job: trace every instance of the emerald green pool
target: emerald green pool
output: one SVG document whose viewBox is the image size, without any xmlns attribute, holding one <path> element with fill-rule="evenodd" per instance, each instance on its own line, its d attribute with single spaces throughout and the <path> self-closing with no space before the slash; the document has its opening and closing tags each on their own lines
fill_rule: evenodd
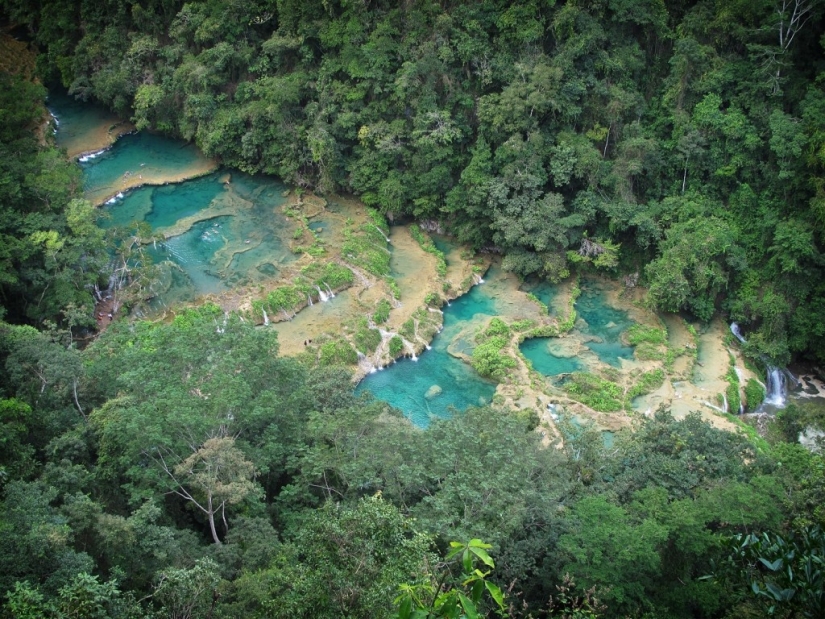
<svg viewBox="0 0 825 619">
<path fill-rule="evenodd" d="M 595 282 L 582 282 L 582 292 L 575 305 L 580 320 L 575 327 L 566 337 L 574 339 L 595 354 L 599 360 L 615 367 L 620 366 L 621 359 L 633 359 L 633 348 L 624 345 L 621 340 L 621 335 L 633 322 L 625 311 L 613 307 L 608 304 L 606 296 L 600 285 Z M 586 371 L 587 367 L 578 356 L 563 356 L 553 353 L 557 341 L 553 338 L 534 338 L 525 341 L 520 348 L 525 357 L 530 360 L 535 370 L 547 376 L 555 376 L 580 371 Z M 530 291 L 549 306 L 555 297 L 551 289 L 544 289 L 548 285 L 540 285 Z"/>
<path fill-rule="evenodd" d="M 281 267 L 298 258 L 288 249 L 292 226 L 278 209 L 283 202 L 284 184 L 267 177 L 255 177 L 235 172 L 228 183 L 226 173 L 214 173 L 203 177 L 165 186 L 139 188 L 105 205 L 100 223 L 104 227 L 122 226 L 138 221 L 146 221 L 154 232 L 167 238 L 154 244 L 149 252 L 156 264 L 166 264 L 165 286 L 153 306 L 162 307 L 178 301 L 191 301 L 199 296 L 224 292 L 234 287 L 264 282 L 277 276 Z"/>
<path fill-rule="evenodd" d="M 497 314 L 494 300 L 486 295 L 487 287 L 477 285 L 467 294 L 453 301 L 450 307 L 444 306 L 444 328 L 431 342 L 432 350 L 424 352 L 417 360 L 403 359 L 382 370 L 372 373 L 359 383 L 355 393 L 370 391 L 378 398 L 386 401 L 404 412 L 413 423 L 420 427 L 427 427 L 433 418 L 445 418 L 451 416 L 453 409 L 461 411 L 472 405 L 489 404 L 496 389 L 496 384 L 483 379 L 465 362 L 450 355 L 447 349 L 454 340 L 459 339 L 469 320 L 493 316 Z M 434 385 L 441 389 L 438 395 L 427 397 Z"/>
</svg>

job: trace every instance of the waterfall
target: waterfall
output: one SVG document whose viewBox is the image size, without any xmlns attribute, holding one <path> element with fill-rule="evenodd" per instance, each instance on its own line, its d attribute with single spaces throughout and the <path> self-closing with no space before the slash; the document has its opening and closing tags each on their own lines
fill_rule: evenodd
<svg viewBox="0 0 825 619">
<path fill-rule="evenodd" d="M 727 411 L 727 406 L 723 409 L 706 401 L 700 401 L 700 403 L 710 408 L 722 413 L 726 413 Z"/>
<path fill-rule="evenodd" d="M 416 356 L 414 347 L 410 342 L 403 338 L 402 339 L 404 344 L 411 356 L 412 357 L 410 357 L 412 361 L 418 361 L 418 357 Z"/>
<path fill-rule="evenodd" d="M 262 308 L 263 317 L 264 321 L 264 325 L 267 326 L 270 324 L 270 321 L 267 314 L 266 310 Z"/>
<path fill-rule="evenodd" d="M 316 286 L 316 288 L 319 294 L 319 298 L 321 302 L 325 302 L 327 301 L 329 297 L 328 296 L 325 292 L 321 290 L 320 286 Z"/>
<path fill-rule="evenodd" d="M 795 377 L 785 368 L 778 368 L 769 363 L 768 358 L 763 355 L 761 357 L 766 366 L 767 376 L 766 395 L 762 405 L 767 404 L 780 408 L 784 407 L 786 402 L 787 387 L 786 376 L 795 382 Z M 736 338 L 743 344 L 748 342 L 742 335 L 737 322 L 732 322 L 730 326 L 731 331 Z M 762 408 L 761 404 L 757 412 Z"/>
<path fill-rule="evenodd" d="M 310 294 L 308 294 L 308 306 L 313 306 L 313 302 Z"/>
<path fill-rule="evenodd" d="M 739 326 L 736 322 L 731 322 L 730 329 L 733 335 L 743 344 L 748 341 L 742 336 Z"/>
<path fill-rule="evenodd" d="M 326 282 L 322 282 L 326 288 L 328 292 L 329 296 L 328 298 L 335 298 L 336 295 L 334 293 L 330 287 Z"/>
<path fill-rule="evenodd" d="M 379 232 L 385 239 L 388 244 L 391 244 L 390 238 L 386 236 L 381 228 L 374 224 L 371 224 L 375 229 L 379 231 Z"/>
<path fill-rule="evenodd" d="M 473 275 L 474 283 L 478 285 L 485 283 L 485 280 L 479 274 L 475 273 Z"/>
</svg>

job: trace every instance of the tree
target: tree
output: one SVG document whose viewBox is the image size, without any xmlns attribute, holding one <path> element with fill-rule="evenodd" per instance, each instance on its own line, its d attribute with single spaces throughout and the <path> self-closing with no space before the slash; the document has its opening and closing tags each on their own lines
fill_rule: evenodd
<svg viewBox="0 0 825 619">
<path fill-rule="evenodd" d="M 768 616 L 791 617 L 801 616 L 813 618 L 820 617 L 825 609 L 825 584 L 823 580 L 823 566 L 825 562 L 825 536 L 819 527 L 808 527 L 783 535 L 770 531 L 760 534 L 752 533 L 735 535 L 724 539 L 723 558 L 717 569 L 717 577 L 734 582 L 745 589 L 763 603 Z"/>
<path fill-rule="evenodd" d="M 235 438 L 227 436 L 219 436 L 207 440 L 189 456 L 173 465 L 174 459 L 179 459 L 176 454 L 159 450 L 154 454 L 148 454 L 159 460 L 163 470 L 175 484 L 173 492 L 192 504 L 207 516 L 212 537 L 215 544 L 221 544 L 215 525 L 215 516 L 219 513 L 226 533 L 229 529 L 225 512 L 227 505 L 235 505 L 245 500 L 249 495 L 254 493 L 257 487 L 251 480 L 254 474 L 254 467 L 235 446 Z"/>
</svg>

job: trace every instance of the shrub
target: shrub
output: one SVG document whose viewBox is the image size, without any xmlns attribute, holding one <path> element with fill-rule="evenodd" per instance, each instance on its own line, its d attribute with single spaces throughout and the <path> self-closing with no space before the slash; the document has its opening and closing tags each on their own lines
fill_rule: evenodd
<svg viewBox="0 0 825 619">
<path fill-rule="evenodd" d="M 508 343 L 508 339 L 500 334 L 487 339 L 484 343 L 480 344 L 473 350 L 471 363 L 474 369 L 482 376 L 489 377 L 499 381 L 504 380 L 508 369 L 516 366 L 516 361 L 512 358 L 506 355 L 501 352 L 502 348 Z"/>
<path fill-rule="evenodd" d="M 381 334 L 377 329 L 369 328 L 366 319 L 362 319 L 358 326 L 354 337 L 356 348 L 365 354 L 375 352 L 381 341 Z"/>
<path fill-rule="evenodd" d="M 404 348 L 403 340 L 397 335 L 392 337 L 389 342 L 389 350 L 390 356 L 394 358 L 400 355 Z"/>
<path fill-rule="evenodd" d="M 391 307 L 390 303 L 385 299 L 380 299 L 376 306 L 376 309 L 373 315 L 373 321 L 377 324 L 381 324 L 386 323 L 389 318 Z"/>
<path fill-rule="evenodd" d="M 664 383 L 665 377 L 664 371 L 660 368 L 649 372 L 642 374 L 637 383 L 627 392 L 627 400 L 630 401 L 637 397 L 651 392 L 657 389 Z"/>
<path fill-rule="evenodd" d="M 667 343 L 667 333 L 665 329 L 637 324 L 635 324 L 627 330 L 627 338 L 630 344 L 634 346 L 644 343 L 654 344 L 655 345 Z"/>
<path fill-rule="evenodd" d="M 595 375 L 587 373 L 573 373 L 564 387 L 570 395 L 584 404 L 597 411 L 606 412 L 617 411 L 623 409 L 623 395 L 621 387 L 613 382 L 605 380 Z"/>
<path fill-rule="evenodd" d="M 408 340 L 412 342 L 415 338 L 415 324 L 412 318 L 404 322 L 399 330 L 399 334 Z"/>
<path fill-rule="evenodd" d="M 744 391 L 747 407 L 749 411 L 753 411 L 761 405 L 765 397 L 765 389 L 757 380 L 750 378 L 745 384 Z"/>
<path fill-rule="evenodd" d="M 357 363 L 357 354 L 355 350 L 346 340 L 340 339 L 334 339 L 323 343 L 320 347 L 320 356 L 319 361 L 321 365 L 351 365 Z"/>
</svg>

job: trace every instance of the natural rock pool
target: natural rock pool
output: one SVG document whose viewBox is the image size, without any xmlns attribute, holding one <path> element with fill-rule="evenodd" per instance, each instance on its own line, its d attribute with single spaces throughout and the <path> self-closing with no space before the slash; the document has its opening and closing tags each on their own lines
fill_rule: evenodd
<svg viewBox="0 0 825 619">
<path fill-rule="evenodd" d="M 304 200 L 275 179 L 219 169 L 193 146 L 147 133 L 129 133 L 133 128 L 104 111 L 57 95 L 50 98 L 50 109 L 59 123 L 56 140 L 81 161 L 87 199 L 101 206 L 100 226 L 112 228 L 144 223 L 150 232 L 148 253 L 162 268 L 157 291 L 143 311 L 171 312 L 178 303 L 190 303 L 206 297 L 227 309 L 239 311 L 262 327 L 278 330 L 282 354 L 320 356 L 323 343 L 342 340 L 358 351 L 356 392 L 369 391 L 403 411 L 419 427 L 471 405 L 494 403 L 536 411 L 542 431 L 555 432 L 552 412 L 567 408 L 577 419 L 594 421 L 604 432 L 626 427 L 634 414 L 649 414 L 662 404 L 682 415 L 696 409 L 717 425 L 733 427 L 718 411 L 730 357 L 743 381 L 749 377 L 737 349 L 726 343 L 724 329 L 715 323 L 694 337 L 683 318 L 667 316 L 662 320 L 641 307 L 638 296 L 607 280 L 582 279 L 573 328 L 559 337 L 530 336 L 564 322 L 571 308 L 570 283 L 524 282 L 500 269 L 491 258 L 475 257 L 446 238 L 433 235 L 429 250 L 407 225 L 379 228 L 359 202 L 341 198 Z M 556 377 L 581 372 L 597 375 L 630 394 L 636 383 L 652 373 L 665 372 L 665 382 L 652 392 L 632 400 L 633 408 L 603 414 L 575 400 Z M 512 369 L 500 385 L 480 377 L 469 361 L 494 316 L 510 327 L 510 340 L 500 353 L 512 359 Z M 291 310 L 267 313 L 261 299 L 280 286 L 288 286 L 331 263 L 350 270 L 352 281 L 334 292 L 319 281 L 303 291 L 305 301 Z M 635 323 L 662 328 L 667 336 L 651 358 L 639 359 L 623 334 Z M 390 257 L 386 273 L 369 273 L 370 262 L 351 254 L 358 242 L 367 255 Z M 361 329 L 381 335 L 376 350 L 358 350 L 355 335 Z M 384 322 L 376 325 L 373 318 L 382 301 L 391 307 Z M 402 357 L 392 363 L 391 339 L 403 340 Z"/>
</svg>

